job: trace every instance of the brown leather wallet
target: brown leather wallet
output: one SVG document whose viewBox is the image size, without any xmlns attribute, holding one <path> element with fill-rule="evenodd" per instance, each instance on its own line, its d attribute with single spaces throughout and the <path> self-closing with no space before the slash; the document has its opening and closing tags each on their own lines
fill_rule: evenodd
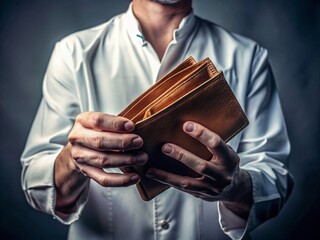
<svg viewBox="0 0 320 240">
<path fill-rule="evenodd" d="M 137 185 L 138 192 L 143 200 L 150 200 L 162 192 L 166 190 L 169 186 L 146 177 L 144 172 L 151 167 L 162 169 L 177 174 L 185 176 L 199 176 L 199 174 L 176 160 L 168 157 L 160 151 L 164 143 L 174 143 L 200 157 L 207 160 L 211 159 L 211 154 L 205 146 L 182 131 L 182 125 L 187 121 L 193 121 L 201 124 L 212 131 L 216 133 L 226 142 L 245 128 L 248 124 L 248 120 L 246 116 L 224 77 L 223 72 L 217 70 L 211 61 L 207 58 L 197 63 L 191 56 L 183 62 L 157 82 L 150 88 L 136 99 L 126 108 L 119 115 L 132 120 L 136 125 L 134 132 L 142 137 L 144 144 L 140 150 L 145 151 L 149 156 L 149 160 L 147 164 L 143 166 L 121 167 L 122 172 L 137 172 L 140 176 L 141 180 Z"/>
</svg>

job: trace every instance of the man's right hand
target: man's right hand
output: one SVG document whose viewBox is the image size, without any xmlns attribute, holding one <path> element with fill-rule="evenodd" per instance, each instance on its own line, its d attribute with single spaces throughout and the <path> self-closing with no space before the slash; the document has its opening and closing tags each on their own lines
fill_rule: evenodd
<svg viewBox="0 0 320 240">
<path fill-rule="evenodd" d="M 86 179 L 91 178 L 102 186 L 109 187 L 121 187 L 136 184 L 139 180 L 139 176 L 134 173 L 106 173 L 102 168 L 116 168 L 125 166 L 142 165 L 147 162 L 148 158 L 147 153 L 136 151 L 127 151 L 138 149 L 143 145 L 143 140 L 138 135 L 131 133 L 135 127 L 133 122 L 123 117 L 115 116 L 97 112 L 86 112 L 78 115 L 73 128 L 69 134 L 68 143 L 58 156 L 55 162 L 55 183 L 57 192 L 56 209 L 59 212 L 69 212 L 84 188 L 86 183 Z"/>
</svg>

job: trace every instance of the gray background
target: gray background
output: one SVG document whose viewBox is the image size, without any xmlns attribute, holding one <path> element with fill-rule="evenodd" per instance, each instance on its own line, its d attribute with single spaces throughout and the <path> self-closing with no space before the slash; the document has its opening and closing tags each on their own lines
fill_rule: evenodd
<svg viewBox="0 0 320 240">
<path fill-rule="evenodd" d="M 270 60 L 275 75 L 292 144 L 292 153 L 290 157 L 290 169 L 295 178 L 295 187 L 291 198 L 279 216 L 260 227 L 253 234 L 253 239 L 312 239 L 312 234 L 318 235 L 320 189 L 319 178 L 320 173 L 319 142 L 320 58 L 319 53 L 320 35 L 320 1 L 304 0 L 226 0 L 222 1 L 194 0 L 195 13 L 222 25 L 228 29 L 254 39 L 269 50 Z M 21 167 L 19 158 L 40 99 L 42 78 L 54 44 L 58 40 L 67 34 L 96 25 L 127 9 L 128 0 L 117 1 L 105 0 L 36 0 L 30 1 L 10 0 L 2 1 L 0 12 L 0 84 L 0 184 L 0 239 L 66 239 L 67 228 L 47 215 L 33 210 L 26 202 L 20 186 L 20 175 Z"/>
</svg>

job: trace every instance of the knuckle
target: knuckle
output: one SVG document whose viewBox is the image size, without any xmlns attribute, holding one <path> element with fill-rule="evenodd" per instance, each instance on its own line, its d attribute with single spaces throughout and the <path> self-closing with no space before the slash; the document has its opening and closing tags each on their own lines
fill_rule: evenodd
<svg viewBox="0 0 320 240">
<path fill-rule="evenodd" d="M 158 175 L 158 179 L 159 177 L 160 181 L 166 182 L 170 181 L 169 180 L 167 175 Z"/>
<path fill-rule="evenodd" d="M 131 143 L 131 140 L 127 138 L 123 137 L 119 140 L 119 146 L 121 150 L 123 150 L 129 147 Z"/>
<path fill-rule="evenodd" d="M 180 188 L 186 190 L 188 190 L 190 187 L 190 183 L 186 180 L 182 180 L 180 183 Z"/>
<path fill-rule="evenodd" d="M 74 125 L 70 132 L 68 136 L 68 140 L 71 144 L 75 144 L 77 141 L 81 140 L 82 134 L 81 130 L 81 126 L 78 124 L 74 124 Z"/>
<path fill-rule="evenodd" d="M 72 158 L 76 161 L 80 159 L 82 157 L 80 152 L 79 149 L 75 148 L 72 148 L 71 150 L 71 154 Z"/>
<path fill-rule="evenodd" d="M 77 115 L 75 121 L 77 123 L 81 123 L 81 122 L 83 118 L 84 113 L 81 113 Z"/>
<path fill-rule="evenodd" d="M 111 166 L 111 162 L 110 162 L 108 157 L 104 154 L 99 154 L 97 157 L 97 161 L 100 166 L 105 167 L 109 167 Z"/>
<path fill-rule="evenodd" d="M 182 151 L 177 151 L 176 155 L 176 159 L 180 161 L 183 161 L 185 158 L 185 153 Z"/>
<path fill-rule="evenodd" d="M 109 181 L 105 176 L 102 176 L 98 178 L 98 180 L 99 184 L 105 187 L 106 187 L 110 186 L 110 182 Z"/>
<path fill-rule="evenodd" d="M 119 167 L 124 166 L 128 166 L 133 165 L 137 162 L 135 157 L 130 155 L 124 155 L 126 156 L 121 156 L 121 158 L 119 158 L 116 164 Z"/>
<path fill-rule="evenodd" d="M 103 121 L 103 118 L 101 114 L 99 113 L 93 113 L 91 116 L 91 121 L 93 126 L 98 128 L 102 125 Z"/>
<path fill-rule="evenodd" d="M 104 144 L 104 143 L 103 139 L 99 136 L 94 136 L 91 138 L 92 146 L 93 144 L 94 148 L 99 149 L 103 148 Z"/>
<path fill-rule="evenodd" d="M 127 156 L 125 162 L 127 163 L 125 164 L 131 165 L 135 164 L 137 162 L 137 158 L 131 155 L 129 156 Z"/>
<path fill-rule="evenodd" d="M 208 147 L 211 148 L 215 148 L 220 145 L 222 140 L 221 139 L 219 136 L 214 136 L 211 138 L 210 139 L 208 143 Z"/>
<path fill-rule="evenodd" d="M 195 132 L 195 137 L 198 138 L 199 138 L 203 135 L 204 129 L 203 127 L 198 127 Z"/>
<path fill-rule="evenodd" d="M 112 128 L 117 131 L 122 129 L 122 122 L 117 119 L 119 118 L 114 117 L 113 119 L 112 117 L 111 124 Z"/>
<path fill-rule="evenodd" d="M 75 119 L 75 123 L 74 125 L 75 127 L 79 125 L 85 125 L 83 124 L 87 121 L 89 114 L 89 112 L 85 112 L 78 114 Z"/>
<path fill-rule="evenodd" d="M 76 139 L 77 139 L 75 136 L 70 134 L 68 137 L 68 142 L 72 143 L 70 144 L 73 145 L 76 143 Z"/>
<path fill-rule="evenodd" d="M 76 131 L 75 128 L 75 126 L 71 131 L 68 136 L 68 141 L 72 144 L 74 144 L 76 141 L 78 137 L 77 136 L 75 132 Z"/>
<path fill-rule="evenodd" d="M 201 174 L 206 174 L 208 169 L 208 162 L 206 161 L 201 161 L 201 162 L 198 167 L 198 172 Z"/>
</svg>

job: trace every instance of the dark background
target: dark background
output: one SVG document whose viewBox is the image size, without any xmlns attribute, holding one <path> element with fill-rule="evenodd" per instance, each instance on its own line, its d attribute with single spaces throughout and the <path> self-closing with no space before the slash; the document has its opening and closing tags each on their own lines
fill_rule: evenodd
<svg viewBox="0 0 320 240">
<path fill-rule="evenodd" d="M 221 25 L 230 30 L 252 38 L 269 50 L 270 61 L 273 68 L 282 103 L 292 145 L 292 152 L 290 158 L 290 169 L 295 179 L 295 186 L 292 196 L 278 217 L 258 228 L 253 234 L 253 239 L 313 239 L 312 235 L 318 236 L 320 188 L 319 180 L 320 172 L 319 128 L 320 100 L 320 1 L 304 0 L 211 0 L 194 0 L 194 12 Z M 29 130 L 40 100 L 42 80 L 54 43 L 67 34 L 96 25 L 127 9 L 129 0 L 116 1 L 106 0 L 36 0 L 30 1 L 8 0 L 1 3 L 0 16 L 0 156 L 0 239 L 66 239 L 67 227 L 52 219 L 52 217 L 34 210 L 27 204 L 21 189 L 20 180 L 21 166 L 19 160 Z"/>
</svg>

